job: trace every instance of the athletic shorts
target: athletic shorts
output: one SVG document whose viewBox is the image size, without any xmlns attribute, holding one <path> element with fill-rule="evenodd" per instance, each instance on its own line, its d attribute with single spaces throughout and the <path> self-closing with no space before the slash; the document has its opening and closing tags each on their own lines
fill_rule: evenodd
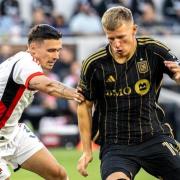
<svg viewBox="0 0 180 180">
<path fill-rule="evenodd" d="M 14 170 L 15 172 L 21 165 L 21 164 L 31 157 L 31 156 L 44 147 L 44 146 L 34 134 L 24 123 L 18 125 L 19 130 L 17 134 L 12 141 L 11 141 L 7 144 L 3 146 L 0 146 L 0 180 L 3 180 L 10 176 L 10 172 L 8 169 L 7 164 L 10 164 Z"/>
<path fill-rule="evenodd" d="M 146 171 L 152 175 L 158 178 L 165 180 L 180 180 L 180 146 L 178 142 L 172 138 L 168 136 L 158 136 L 151 139 L 140 144 L 136 145 L 119 145 L 115 144 L 111 145 L 106 145 L 102 146 L 100 151 L 101 167 L 101 174 L 102 180 L 106 180 L 109 175 L 115 172 L 123 172 L 132 180 L 133 180 L 136 174 L 137 174 L 141 167 Z"/>
</svg>

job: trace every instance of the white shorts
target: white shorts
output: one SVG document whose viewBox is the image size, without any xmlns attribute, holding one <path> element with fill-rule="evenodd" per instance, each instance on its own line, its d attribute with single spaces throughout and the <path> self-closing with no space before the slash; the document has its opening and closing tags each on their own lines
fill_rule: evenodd
<svg viewBox="0 0 180 180">
<path fill-rule="evenodd" d="M 3 146 L 0 146 L 0 180 L 3 180 L 10 176 L 10 173 L 8 169 L 7 164 L 10 164 L 14 170 L 18 169 L 23 162 L 24 162 L 31 157 L 31 156 L 44 147 L 44 146 L 40 141 L 34 134 L 24 123 L 18 125 L 19 130 L 17 134 L 14 139 L 7 144 Z"/>
</svg>

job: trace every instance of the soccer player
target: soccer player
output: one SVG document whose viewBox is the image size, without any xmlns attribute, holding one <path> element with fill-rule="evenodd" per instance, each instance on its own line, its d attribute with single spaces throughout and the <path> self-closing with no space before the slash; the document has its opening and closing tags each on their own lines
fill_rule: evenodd
<svg viewBox="0 0 180 180">
<path fill-rule="evenodd" d="M 24 110 L 33 100 L 33 96 L 38 90 L 58 98 L 63 98 L 79 102 L 83 101 L 84 97 L 81 94 L 77 93 L 75 89 L 67 87 L 61 83 L 50 79 L 46 76 L 45 71 L 50 71 L 59 57 L 62 46 L 62 35 L 54 28 L 45 24 L 41 24 L 32 28 L 28 37 L 28 47 L 27 51 L 22 51 L 9 58 L 0 65 L 0 179 L 2 180 L 9 179 L 10 175 L 7 165 L 8 162 L 13 165 L 14 170 L 18 170 L 20 167 L 33 172 L 48 180 L 67 180 L 68 178 L 65 170 L 55 159 L 46 148 L 30 130 L 25 124 L 19 124 L 18 122 Z"/>
<path fill-rule="evenodd" d="M 178 83 L 180 83 L 180 68 L 178 59 L 170 51 L 170 49 L 160 42 L 148 37 L 136 37 L 137 27 L 134 23 L 131 11 L 127 8 L 119 6 L 108 9 L 104 14 L 102 18 L 102 25 L 109 43 L 103 48 L 93 54 L 83 61 L 81 72 L 81 77 L 79 85 L 86 100 L 82 103 L 78 105 L 78 120 L 81 138 L 83 146 L 83 153 L 78 162 L 77 169 L 84 176 L 88 175 L 86 168 L 92 160 L 91 137 L 100 144 L 101 176 L 103 180 L 129 180 L 134 179 L 141 167 L 153 176 L 167 180 L 180 180 L 180 147 L 177 141 L 173 137 L 172 130 L 170 126 L 166 121 L 164 112 L 158 104 L 158 96 L 162 81 L 163 73 L 166 73 Z"/>
</svg>

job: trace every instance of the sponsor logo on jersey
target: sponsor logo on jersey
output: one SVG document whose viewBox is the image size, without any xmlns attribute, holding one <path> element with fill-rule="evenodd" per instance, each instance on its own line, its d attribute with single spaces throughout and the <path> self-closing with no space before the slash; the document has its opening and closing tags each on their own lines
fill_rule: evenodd
<svg viewBox="0 0 180 180">
<path fill-rule="evenodd" d="M 109 75 L 106 80 L 107 83 L 115 82 L 116 81 L 114 77 L 111 75 Z"/>
<path fill-rule="evenodd" d="M 147 94 L 149 92 L 150 86 L 150 82 L 146 79 L 141 79 L 137 81 L 135 85 L 135 89 L 136 93 L 142 96 L 143 95 Z"/>
<path fill-rule="evenodd" d="M 145 79 L 141 79 L 139 80 L 135 83 L 134 87 L 129 87 L 129 86 L 117 89 L 107 90 L 105 91 L 105 95 L 110 97 L 114 97 L 127 96 L 133 94 L 131 93 L 136 93 L 141 96 L 142 96 L 148 93 L 150 89 L 150 84 L 149 80 Z"/>
</svg>

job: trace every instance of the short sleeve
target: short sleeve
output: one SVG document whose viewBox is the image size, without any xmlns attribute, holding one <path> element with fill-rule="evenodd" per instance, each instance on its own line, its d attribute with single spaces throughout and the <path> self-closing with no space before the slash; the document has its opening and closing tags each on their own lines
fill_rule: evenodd
<svg viewBox="0 0 180 180">
<path fill-rule="evenodd" d="M 96 68 L 93 65 L 93 63 L 89 64 L 88 65 L 86 61 L 83 61 L 81 71 L 79 86 L 82 90 L 83 94 L 87 100 L 93 101 L 96 97 L 95 88 L 96 87 L 95 82 L 96 82 L 95 77 Z"/>
<path fill-rule="evenodd" d="M 13 74 L 13 78 L 16 83 L 25 85 L 26 87 L 27 89 L 28 87 L 29 81 L 35 76 L 44 75 L 43 71 L 40 65 L 39 65 L 35 62 L 33 60 L 32 56 L 28 53 L 24 52 L 23 54 L 18 61 L 15 66 Z"/>
<path fill-rule="evenodd" d="M 171 61 L 175 62 L 180 65 L 180 61 L 179 60 L 171 51 L 168 47 L 163 44 L 159 42 L 160 43 L 157 43 L 154 47 L 154 53 L 160 61 L 161 64 L 163 64 L 164 72 L 165 73 L 169 75 L 171 78 L 173 75 L 173 73 L 166 67 L 165 66 L 163 62 L 166 61 Z"/>
<path fill-rule="evenodd" d="M 161 43 L 157 44 L 159 45 L 156 44 L 155 48 L 154 46 L 154 52 L 158 55 L 160 56 L 163 61 L 173 61 L 178 63 L 179 65 L 180 63 L 177 57 L 172 53 L 170 49 Z"/>
</svg>

